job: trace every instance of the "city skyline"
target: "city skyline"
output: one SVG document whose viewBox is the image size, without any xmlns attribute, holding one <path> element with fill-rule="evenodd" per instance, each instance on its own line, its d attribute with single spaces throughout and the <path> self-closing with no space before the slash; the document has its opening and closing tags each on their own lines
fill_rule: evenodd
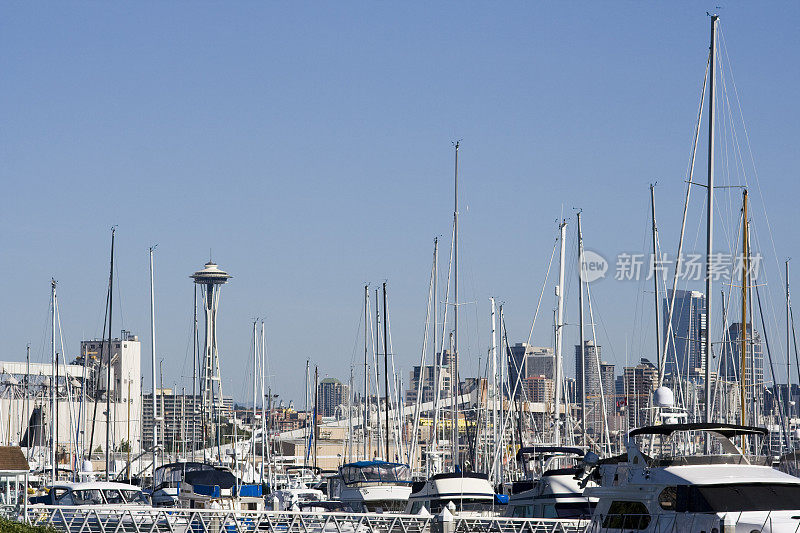
<svg viewBox="0 0 800 533">
<path fill-rule="evenodd" d="M 446 272 L 452 214 L 453 141 L 461 138 L 462 377 L 478 375 L 488 349 L 490 295 L 503 302 L 510 341 L 551 347 L 554 270 L 542 288 L 560 217 L 569 220 L 565 346 L 577 345 L 574 206 L 582 208 L 585 246 L 610 262 L 607 277 L 591 284 L 597 341 L 605 359 L 621 368 L 644 357 L 655 362 L 652 282 L 613 279 L 619 254 L 649 253 L 649 184 L 655 181 L 659 233 L 664 251 L 675 254 L 688 161 L 708 42 L 706 11 L 689 2 L 672 6 L 519 6 L 505 10 L 469 6 L 454 13 L 445 6 L 388 8 L 250 6 L 236 13 L 179 3 L 142 9 L 132 6 L 3 6 L 0 60 L 10 81 L 0 89 L 5 103 L 1 178 L 9 187 L 2 210 L 4 258 L 17 273 L 6 281 L 0 328 L 2 361 L 24 360 L 27 342 L 35 362 L 49 361 L 48 306 L 50 277 L 57 279 L 66 355 L 77 356 L 81 340 L 101 336 L 111 227 L 118 224 L 113 335 L 127 329 L 141 339 L 146 392 L 150 376 L 148 247 L 155 245 L 156 360 L 164 359 L 165 387 L 178 389 L 191 376 L 192 283 L 188 276 L 211 258 L 234 277 L 222 292 L 219 313 L 219 348 L 223 391 L 248 400 L 252 317 L 265 317 L 271 387 L 285 399 L 302 403 L 306 359 L 320 366 L 320 377 L 348 378 L 350 364 L 358 369 L 363 286 L 388 280 L 391 332 L 399 376 L 419 364 L 433 239 L 440 235 L 440 275 Z M 754 239 L 765 258 L 764 300 L 773 355 L 785 357 L 781 319 L 783 259 L 800 254 L 791 226 L 795 183 L 785 178 L 797 168 L 799 73 L 780 64 L 796 62 L 798 6 L 785 5 L 781 17 L 757 6 L 730 6 L 720 11 L 725 58 L 731 61 L 758 175 L 718 174 L 720 185 L 750 183 Z M 720 252 L 735 250 L 739 189 L 721 189 L 719 195 L 717 247 Z M 686 251 L 702 254 L 703 193 L 693 190 Z M 702 129 L 694 179 L 705 182 Z M 544 294 L 532 338 L 528 338 L 540 294 Z M 701 290 L 703 281 L 682 283 L 679 290 Z M 571 357 L 564 357 L 566 376 L 575 375 Z M 712 330 L 723 332 L 718 304 Z"/>
</svg>

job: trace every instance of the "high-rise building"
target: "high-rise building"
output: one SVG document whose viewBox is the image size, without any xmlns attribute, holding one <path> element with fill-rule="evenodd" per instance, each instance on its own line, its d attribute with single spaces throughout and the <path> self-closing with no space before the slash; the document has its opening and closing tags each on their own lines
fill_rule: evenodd
<svg viewBox="0 0 800 533">
<path fill-rule="evenodd" d="M 522 380 L 536 376 L 543 376 L 551 380 L 554 379 L 554 357 L 552 348 L 546 347 L 538 347 L 530 345 L 526 343 L 517 343 L 508 349 L 509 384 L 513 391 L 516 385 L 517 395 L 519 395 L 523 389 L 523 385 Z M 517 379 L 521 373 L 520 384 L 517 386 Z"/>
<path fill-rule="evenodd" d="M 682 379 L 696 380 L 702 376 L 706 357 L 704 340 L 706 333 L 706 299 L 702 292 L 695 291 L 680 290 L 675 292 L 675 299 L 671 324 L 669 329 L 669 308 L 672 291 L 668 292 L 663 304 L 663 340 L 666 344 L 666 351 L 665 376 L 669 376 L 672 381 L 679 372 Z M 669 331 L 669 339 L 666 337 Z"/>
<path fill-rule="evenodd" d="M 651 405 L 652 393 L 658 386 L 658 368 L 647 359 L 642 358 L 637 365 L 623 368 L 622 380 L 623 390 L 619 399 L 624 401 L 628 417 L 628 421 L 631 428 L 641 427 L 652 423 L 648 415 L 651 411 L 647 410 Z"/>
<path fill-rule="evenodd" d="M 525 400 L 537 403 L 552 403 L 554 400 L 554 383 L 552 379 L 548 378 L 543 375 L 531 376 L 522 381 L 525 391 Z"/>
<path fill-rule="evenodd" d="M 586 428 L 588 432 L 594 435 L 598 435 L 602 432 L 603 424 L 603 410 L 608 415 L 613 414 L 615 393 L 614 376 L 614 365 L 601 361 L 601 346 L 596 344 L 591 340 L 585 340 L 584 345 L 584 366 L 581 365 L 581 345 L 575 345 L 577 402 L 580 406 L 582 396 L 586 398 L 586 413 L 584 413 Z M 583 377 L 585 373 L 585 393 L 583 389 Z M 601 399 L 605 398 L 605 410 Z"/>
<path fill-rule="evenodd" d="M 439 371 L 437 376 L 437 365 L 414 366 L 410 374 L 409 387 L 406 391 L 405 400 L 407 404 L 415 403 L 420 389 L 420 380 L 422 381 L 421 398 L 421 402 L 431 402 L 435 401 L 436 385 L 437 378 L 439 381 L 439 398 L 446 398 L 452 395 L 451 389 L 452 357 L 446 349 L 443 354 L 437 354 L 437 361 L 439 361 Z"/>
<path fill-rule="evenodd" d="M 203 448 L 203 435 L 202 404 L 201 395 L 178 394 L 172 389 L 156 389 L 156 417 L 153 416 L 153 394 L 149 392 L 143 395 L 142 438 L 146 448 L 152 443 L 154 419 L 159 422 L 158 437 L 158 442 L 167 453 L 191 451 L 195 445 L 199 450 Z M 234 409 L 233 397 L 225 396 L 219 414 L 228 421 L 233 417 Z"/>
<path fill-rule="evenodd" d="M 318 415 L 324 417 L 328 417 L 335 416 L 338 406 L 347 405 L 348 393 L 349 387 L 338 380 L 334 378 L 325 378 L 318 383 L 317 397 Z"/>
<path fill-rule="evenodd" d="M 745 341 L 747 345 L 745 362 L 746 366 L 745 384 L 747 407 L 746 411 L 752 416 L 752 405 L 761 406 L 763 399 L 764 377 L 764 359 L 760 335 L 757 330 L 753 330 L 751 324 L 747 324 Z M 735 382 L 740 384 L 741 368 L 741 323 L 737 322 L 730 325 L 727 331 L 727 337 L 724 342 L 723 357 L 720 363 L 720 379 L 730 383 Z"/>
</svg>

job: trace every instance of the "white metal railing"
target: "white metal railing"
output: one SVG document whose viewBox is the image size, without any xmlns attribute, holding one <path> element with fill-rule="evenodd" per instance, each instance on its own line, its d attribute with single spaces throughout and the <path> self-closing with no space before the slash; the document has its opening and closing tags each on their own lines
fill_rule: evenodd
<svg viewBox="0 0 800 533">
<path fill-rule="evenodd" d="M 36 526 L 48 525 L 64 533 L 152 533 L 161 532 L 184 533 L 403 533 L 585 533 L 588 521 L 545 519 L 527 519 L 496 517 L 456 517 L 446 521 L 440 516 L 345 513 L 321 513 L 148 508 L 141 509 L 102 507 L 30 506 L 26 518 L 30 524 Z"/>
</svg>

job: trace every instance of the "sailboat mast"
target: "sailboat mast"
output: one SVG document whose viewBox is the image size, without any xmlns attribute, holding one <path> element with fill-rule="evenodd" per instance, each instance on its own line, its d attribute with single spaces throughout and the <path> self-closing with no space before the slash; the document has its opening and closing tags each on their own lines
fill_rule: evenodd
<svg viewBox="0 0 800 533">
<path fill-rule="evenodd" d="M 652 262 L 653 268 L 654 298 L 655 332 L 656 355 L 658 367 L 659 383 L 662 381 L 662 376 L 664 372 L 663 363 L 661 355 L 660 322 L 660 316 L 659 309 L 660 297 L 658 271 L 656 267 L 658 259 L 658 237 L 655 210 L 655 195 L 654 190 L 655 184 L 650 184 L 652 231 L 652 243 L 653 257 Z"/>
<path fill-rule="evenodd" d="M 458 238 L 459 234 L 458 227 L 458 157 L 460 141 L 455 141 L 455 148 L 454 193 L 454 248 L 453 252 L 454 276 L 454 329 L 453 352 L 451 355 L 453 359 L 453 374 L 452 378 L 454 385 L 454 392 L 453 411 L 454 415 L 453 442 L 453 462 L 454 468 L 460 464 L 459 455 L 458 405 L 459 388 L 459 367 L 458 360 L 459 356 L 458 352 L 459 346 L 458 314 L 459 304 L 459 276 L 458 259 L 459 253 Z"/>
<path fill-rule="evenodd" d="M 715 95 L 716 47 L 716 30 L 718 19 L 718 15 L 712 15 L 711 20 L 709 84 L 709 114 L 708 137 L 708 171 L 707 192 L 706 255 L 705 289 L 706 297 L 706 328 L 704 342 L 705 353 L 704 370 L 705 398 L 705 421 L 710 423 L 712 418 L 711 405 L 711 365 L 710 361 L 712 352 L 711 328 L 712 306 L 712 260 L 713 238 L 714 188 L 714 148 L 715 126 Z"/>
<path fill-rule="evenodd" d="M 111 370 L 112 356 L 112 326 L 113 304 L 113 280 L 114 258 L 115 227 L 112 227 L 111 253 L 110 264 L 109 284 L 108 333 L 108 349 L 107 372 L 106 409 L 106 443 L 105 456 L 106 468 L 105 475 L 106 481 L 110 481 L 111 454 L 110 456 L 111 411 L 110 407 L 112 382 Z"/>
<path fill-rule="evenodd" d="M 386 282 L 383 282 L 383 314 L 384 320 L 383 325 L 384 333 L 383 337 L 384 353 L 384 390 L 385 412 L 385 426 L 386 430 L 385 447 L 385 460 L 390 462 L 389 443 L 391 432 L 389 421 L 389 407 L 390 409 L 389 394 L 388 365 L 388 319 L 386 293 Z"/>
<path fill-rule="evenodd" d="M 55 313 L 56 303 L 56 281 L 51 278 L 51 367 L 50 390 L 50 404 L 51 408 L 50 417 L 50 437 L 51 443 L 50 452 L 51 470 L 52 482 L 55 484 L 57 471 L 56 462 L 56 449 L 57 443 L 55 439 L 56 431 L 55 421 L 56 403 L 55 391 L 56 361 L 55 345 L 56 323 Z"/>
<path fill-rule="evenodd" d="M 364 289 L 364 395 L 362 405 L 364 411 L 363 418 L 363 426 L 362 430 L 363 438 L 363 459 L 367 461 L 369 457 L 368 450 L 368 441 L 367 437 L 369 422 L 369 402 L 368 385 L 369 381 L 368 360 L 368 343 L 369 339 L 368 322 L 369 318 L 368 313 L 368 305 L 369 295 L 368 284 L 365 284 Z"/>
<path fill-rule="evenodd" d="M 253 406 L 251 442 L 252 458 L 252 466 L 253 482 L 255 482 L 256 474 L 256 437 L 257 402 L 258 364 L 258 338 L 257 327 L 258 319 L 256 318 L 253 322 L 253 388 L 252 392 Z"/>
<path fill-rule="evenodd" d="M 374 359 L 376 379 L 375 383 L 377 411 L 376 421 L 378 436 L 376 455 L 378 454 L 381 448 L 382 433 L 381 422 L 381 405 L 379 385 L 380 366 L 378 361 L 380 345 L 380 316 L 379 293 L 379 289 L 375 288 L 375 336 Z"/>
<path fill-rule="evenodd" d="M 563 325 L 563 305 L 565 266 L 565 253 L 566 221 L 563 219 L 559 226 L 560 236 L 560 249 L 559 278 L 557 290 L 557 307 L 556 326 L 555 349 L 555 369 L 554 376 L 555 380 L 554 395 L 554 444 L 557 446 L 561 444 L 560 415 L 562 388 L 562 380 L 563 356 L 562 351 Z"/>
<path fill-rule="evenodd" d="M 579 295 L 579 339 L 580 361 L 581 378 L 580 387 L 582 441 L 583 446 L 587 446 L 587 434 L 588 430 L 587 426 L 586 405 L 586 376 L 585 351 L 584 328 L 584 293 L 582 280 L 579 275 L 578 297 Z M 577 212 L 578 251 L 579 271 L 582 272 L 583 264 L 583 251 L 581 221 L 581 213 Z"/>
<path fill-rule="evenodd" d="M 152 396 L 153 420 L 152 451 L 153 471 L 154 473 L 157 465 L 157 424 L 155 423 L 157 411 L 156 406 L 156 377 L 155 368 L 156 352 L 154 306 L 154 252 L 155 246 L 150 246 L 149 251 L 150 296 L 150 318 L 151 340 L 151 378 L 153 395 Z M 196 298 L 195 301 L 195 323 L 194 327 L 196 328 Z M 197 344 L 193 340 L 193 345 Z"/>
<path fill-rule="evenodd" d="M 747 306 L 748 284 L 748 263 L 749 255 L 747 201 L 747 190 L 743 190 L 743 204 L 742 211 L 743 215 L 742 252 L 742 284 L 740 337 L 741 387 L 740 386 L 741 396 L 740 423 L 745 426 L 747 419 L 746 394 L 747 358 Z"/>
<path fill-rule="evenodd" d="M 267 417 L 269 413 L 270 421 L 271 421 L 272 411 L 271 407 L 272 404 L 271 388 L 270 392 L 269 404 L 270 408 L 267 413 L 266 390 L 266 365 L 267 359 L 265 333 L 265 322 L 263 318 L 261 321 L 261 362 L 260 364 L 261 398 L 261 464 L 260 469 L 261 483 L 264 484 L 264 472 L 265 462 L 267 455 L 266 447 L 268 442 L 268 424 Z"/>
<path fill-rule="evenodd" d="M 787 391 L 785 400 L 786 406 L 787 428 L 790 424 L 791 420 L 791 402 L 790 404 L 791 392 L 790 363 L 790 353 L 791 340 L 790 335 L 791 331 L 790 320 L 790 301 L 789 278 L 789 259 L 786 259 L 785 264 L 785 283 L 786 305 L 786 336 L 787 362 L 786 366 L 787 370 Z"/>
<path fill-rule="evenodd" d="M 491 346 L 492 368 L 491 396 L 492 406 L 492 436 L 490 446 L 491 453 L 487 456 L 494 457 L 496 449 L 499 445 L 498 440 L 498 420 L 499 416 L 497 398 L 498 400 L 497 346 L 496 323 L 496 305 L 494 297 L 490 297 L 491 313 Z M 496 481 L 496 472 L 494 472 L 494 462 L 489 476 L 492 481 Z"/>
</svg>

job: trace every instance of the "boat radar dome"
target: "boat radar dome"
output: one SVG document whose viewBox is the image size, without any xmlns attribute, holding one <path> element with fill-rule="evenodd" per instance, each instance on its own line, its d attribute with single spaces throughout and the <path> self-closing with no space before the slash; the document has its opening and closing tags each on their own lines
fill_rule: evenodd
<svg viewBox="0 0 800 533">
<path fill-rule="evenodd" d="M 658 407 L 674 407 L 674 395 L 672 391 L 668 387 L 662 386 L 656 389 L 653 394 L 653 404 Z"/>
</svg>

